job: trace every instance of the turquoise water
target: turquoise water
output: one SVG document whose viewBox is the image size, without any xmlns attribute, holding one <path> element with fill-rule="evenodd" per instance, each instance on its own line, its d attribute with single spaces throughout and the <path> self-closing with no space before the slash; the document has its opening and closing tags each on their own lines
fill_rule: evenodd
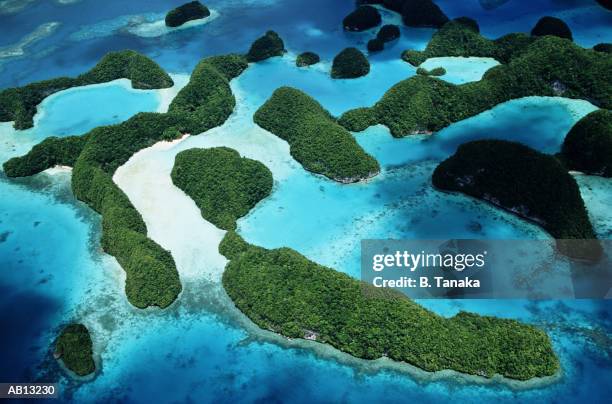
<svg viewBox="0 0 612 404">
<path fill-rule="evenodd" d="M 537 301 L 427 300 L 419 303 L 445 316 L 464 310 L 516 319 L 543 326 L 551 336 L 565 372 L 558 381 L 547 387 L 524 391 L 496 382 L 486 385 L 452 375 L 441 378 L 406 367 L 395 368 L 382 361 L 358 361 L 315 342 L 291 341 L 258 330 L 234 308 L 219 283 L 202 276 L 185 277 L 182 297 L 166 311 L 133 309 L 125 300 L 123 272 L 114 260 L 99 251 L 99 217 L 70 195 L 68 173 L 61 171 L 24 180 L 9 180 L 0 175 L 0 316 L 4 327 L 0 347 L 0 380 L 60 380 L 64 401 L 93 402 L 404 402 L 520 402 L 529 400 L 576 402 L 608 400 L 610 396 L 612 308 L 607 301 Z M 446 195 L 433 190 L 428 180 L 438 161 L 453 153 L 460 142 L 491 137 L 518 140 L 549 154 L 558 151 L 564 135 L 579 118 L 594 109 L 589 103 L 551 98 L 531 98 L 512 101 L 428 137 L 393 138 L 380 126 L 355 135 L 358 142 L 382 163 L 382 174 L 365 184 L 341 185 L 303 171 L 297 164 L 275 183 L 274 193 L 239 223 L 239 230 L 248 240 L 267 247 L 290 246 L 319 262 L 358 277 L 358 242 L 367 237 L 548 238 L 540 229 L 482 203 L 457 195 Z M 37 22 L 38 18 L 63 20 L 60 33 L 41 42 L 62 48 L 22 69 L 19 61 L 5 67 L 2 83 L 78 72 L 110 48 L 129 46 L 147 52 L 175 72 L 188 72 L 201 55 L 240 50 L 271 23 L 284 35 L 291 54 L 253 66 L 232 86 L 240 91 L 238 112 L 220 133 L 247 148 L 253 113 L 279 85 L 291 85 L 306 91 L 336 115 L 356 106 L 371 105 L 394 83 L 414 74 L 414 69 L 396 58 L 406 46 L 424 47 L 432 30 L 402 29 L 403 38 L 372 58 L 372 74 L 355 81 L 334 81 L 328 78 L 329 60 L 338 49 L 351 43 L 363 48 L 369 34 L 349 35 L 337 30 L 337 22 L 354 4 L 349 0 L 328 13 L 320 13 L 324 3 L 281 2 L 273 9 L 274 2 L 210 2 L 223 13 L 212 23 L 155 39 L 135 39 L 135 35 L 113 32 L 105 36 L 78 42 L 69 36 L 104 19 L 167 9 L 169 1 L 132 2 L 124 7 L 110 1 L 107 8 L 86 12 L 95 2 L 84 2 L 62 8 L 43 1 L 10 20 L 18 27 L 10 35 Z M 130 91 L 120 84 L 69 90 L 47 99 L 33 129 L 15 134 L 8 124 L 0 124 L 0 162 L 23 153 L 46 136 L 79 134 L 99 125 L 119 122 L 139 111 L 156 111 L 160 102 L 155 92 Z M 104 370 L 83 384 L 67 378 L 50 356 L 49 345 L 63 323 L 82 320 L 92 331 L 97 361 Z M 498 13 L 480 11 L 474 2 L 439 2 L 453 17 L 475 9 L 485 33 L 499 33 L 504 25 L 526 31 L 536 17 L 512 0 Z M 609 238 L 612 227 L 609 211 L 610 180 L 576 176 L 598 234 Z M 599 11 L 595 12 L 593 28 L 579 19 L 570 21 L 580 41 L 593 42 L 608 18 Z M 326 60 L 322 65 L 308 69 L 295 69 L 292 58 L 303 49 L 319 50 Z M 534 1 L 533 10 L 563 10 L 556 2 Z M 384 13 L 389 22 L 394 14 Z"/>
</svg>

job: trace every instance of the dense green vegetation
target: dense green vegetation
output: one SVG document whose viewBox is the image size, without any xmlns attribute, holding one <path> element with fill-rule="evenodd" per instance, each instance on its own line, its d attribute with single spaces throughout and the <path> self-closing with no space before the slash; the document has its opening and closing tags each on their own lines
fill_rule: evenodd
<svg viewBox="0 0 612 404">
<path fill-rule="evenodd" d="M 276 32 L 272 31 L 267 31 L 265 35 L 254 41 L 249 50 L 246 56 L 248 62 L 256 62 L 277 56 L 281 56 L 285 53 L 284 42 Z"/>
<path fill-rule="evenodd" d="M 320 62 L 320 58 L 319 55 L 313 52 L 304 52 L 299 55 L 298 56 L 296 60 L 296 66 L 299 67 L 303 67 L 310 66 L 316 64 Z"/>
<path fill-rule="evenodd" d="M 167 307 L 175 300 L 182 288 L 173 258 L 170 253 L 148 238 L 144 221 L 127 197 L 113 182 L 112 177 L 117 168 L 126 162 L 136 152 L 161 140 L 169 140 L 180 137 L 184 133 L 200 133 L 223 123 L 233 111 L 235 100 L 228 82 L 248 67 L 245 58 L 238 55 L 208 57 L 197 65 L 188 83 L 173 100 L 167 114 L 151 113 L 141 113 L 120 124 L 95 128 L 80 138 L 50 139 L 41 143 L 25 156 L 9 160 L 3 165 L 7 176 L 12 177 L 34 174 L 59 163 L 73 165 L 72 187 L 74 195 L 102 215 L 102 248 L 115 257 L 126 273 L 126 295 L 131 304 L 140 308 L 151 306 Z"/>
<path fill-rule="evenodd" d="M 418 67 L 416 72 L 418 75 L 429 76 L 436 76 L 436 77 L 445 75 L 447 70 L 443 67 L 437 67 L 430 70 L 428 70 L 422 67 Z"/>
<path fill-rule="evenodd" d="M 95 365 L 93 357 L 92 341 L 88 330 L 84 325 L 75 323 L 69 325 L 64 328 L 55 343 L 55 354 L 57 358 L 61 359 L 65 366 L 70 370 L 79 376 L 85 376 L 95 371 Z"/>
<path fill-rule="evenodd" d="M 444 190 L 461 192 L 477 198 L 481 198 L 539 224 L 557 239 L 592 239 L 596 238 L 576 182 L 555 157 L 540 153 L 522 144 L 500 140 L 480 140 L 466 143 L 460 146 L 455 154 L 440 164 L 434 172 L 432 179 L 434 186 Z"/>
<path fill-rule="evenodd" d="M 33 126 L 33 118 L 36 113 L 38 104 L 51 94 L 70 88 L 80 86 L 106 82 L 122 78 L 131 79 L 133 88 L 140 89 L 166 88 L 172 86 L 173 82 L 169 75 L 165 72 L 153 61 L 134 51 L 127 50 L 118 52 L 112 52 L 103 57 L 99 63 L 89 71 L 75 78 L 62 77 L 38 82 L 21 87 L 6 89 L 0 92 L 0 122 L 13 121 L 15 129 L 26 129 Z"/>
<path fill-rule="evenodd" d="M 190 149 L 177 154 L 171 176 L 174 184 L 192 198 L 200 209 L 203 217 L 221 229 L 232 230 L 236 228 L 236 220 L 245 215 L 261 200 L 268 196 L 271 192 L 273 184 L 272 174 L 266 166 L 257 161 L 241 157 L 237 151 L 224 147 L 208 149 Z"/>
<path fill-rule="evenodd" d="M 599 110 L 589 114 L 581 119 L 570 131 L 566 137 L 562 149 L 562 156 L 565 163 L 571 170 L 576 170 L 595 175 L 600 175 L 606 177 L 612 177 L 612 111 L 608 110 Z"/>
<path fill-rule="evenodd" d="M 377 34 L 377 38 L 384 42 L 389 42 L 399 38 L 400 36 L 400 28 L 396 25 L 391 24 L 387 24 L 383 26 L 380 29 Z"/>
<path fill-rule="evenodd" d="M 509 34 L 495 40 L 490 40 L 480 35 L 477 22 L 467 17 L 460 17 L 449 22 L 434 34 L 424 51 L 408 50 L 401 55 L 404 60 L 415 66 L 419 65 L 429 58 L 449 56 L 466 57 L 491 57 L 502 63 L 507 63 L 513 58 L 522 54 L 535 39 L 525 34 Z"/>
<path fill-rule="evenodd" d="M 448 21 L 448 17 L 444 13 L 432 0 L 404 0 L 401 12 L 403 21 L 405 25 L 413 27 L 431 27 L 438 28 L 442 26 Z"/>
<path fill-rule="evenodd" d="M 551 35 L 566 39 L 573 40 L 572 32 L 569 27 L 564 21 L 560 19 L 555 17 L 545 16 L 540 19 L 536 24 L 532 30 L 530 35 L 537 36 L 542 36 Z"/>
<path fill-rule="evenodd" d="M 220 252 L 230 260 L 223 275 L 223 285 L 236 306 L 260 327 L 293 338 L 315 337 L 318 342 L 326 343 L 359 358 L 370 359 L 385 357 L 412 364 L 428 371 L 451 369 L 465 373 L 491 377 L 495 374 L 522 380 L 555 374 L 560 367 L 547 334 L 536 327 L 511 320 L 483 316 L 462 312 L 451 318 L 445 318 L 423 308 L 400 293 L 387 289 L 378 289 L 311 261 L 293 250 L 286 248 L 271 250 L 249 245 L 234 232 L 228 232 L 220 246 Z"/>
<path fill-rule="evenodd" d="M 526 47 L 520 55 L 512 57 L 508 64 L 497 66 L 489 70 L 481 81 L 456 85 L 434 78 L 417 75 L 395 85 L 371 108 L 348 112 L 339 120 L 350 131 L 364 130 L 359 124 L 365 122 L 372 122 L 386 125 L 394 136 L 400 137 L 414 133 L 435 132 L 455 122 L 468 118 L 509 100 L 529 96 L 560 96 L 585 99 L 603 108 L 612 108 L 612 82 L 608 78 L 608 72 L 612 71 L 612 58 L 608 54 L 578 47 L 570 41 L 552 36 L 546 36 L 538 39 Z M 360 118 L 365 113 L 367 117 Z"/>
<path fill-rule="evenodd" d="M 340 52 L 333 60 L 331 74 L 332 78 L 341 79 L 349 79 L 361 77 L 367 75 L 370 70 L 370 64 L 366 57 L 362 52 L 355 48 L 349 47 Z"/>
<path fill-rule="evenodd" d="M 364 6 L 360 6 L 344 18 L 343 23 L 343 29 L 350 31 L 363 31 L 375 27 L 380 24 L 382 20 L 379 12 L 376 8 L 366 5 Z"/>
<path fill-rule="evenodd" d="M 169 27 L 178 27 L 189 21 L 205 18 L 211 15 L 209 9 L 198 1 L 191 1 L 180 6 L 168 12 L 165 18 L 165 24 Z"/>
<path fill-rule="evenodd" d="M 343 183 L 356 182 L 376 175 L 380 170 L 378 163 L 359 146 L 351 134 L 336 122 L 333 117 L 314 100 L 306 94 L 293 88 L 281 87 L 274 92 L 272 96 L 254 115 L 254 120 L 258 125 L 283 139 L 289 143 L 291 155 L 306 169 Z"/>
<path fill-rule="evenodd" d="M 381 39 L 377 38 L 372 38 L 374 39 L 369 40 L 367 44 L 367 48 L 369 52 L 376 52 L 384 50 L 384 43 Z"/>
</svg>

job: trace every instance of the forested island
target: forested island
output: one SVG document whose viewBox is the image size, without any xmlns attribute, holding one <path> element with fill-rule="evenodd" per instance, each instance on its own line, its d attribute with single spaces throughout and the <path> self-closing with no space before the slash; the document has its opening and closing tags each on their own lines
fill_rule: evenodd
<svg viewBox="0 0 612 404">
<path fill-rule="evenodd" d="M 593 175 L 599 175 L 605 177 L 612 177 L 612 111 L 608 110 L 598 110 L 589 114 L 584 117 L 574 125 L 566 137 L 562 147 L 561 157 L 569 169 L 579 171 Z"/>
<path fill-rule="evenodd" d="M 369 62 L 363 53 L 357 49 L 352 47 L 350 47 L 341 51 L 333 60 L 331 74 L 332 78 L 339 79 L 352 79 L 361 77 L 367 75 L 370 70 L 370 66 Z"/>
<path fill-rule="evenodd" d="M 235 100 L 228 82 L 249 66 L 243 55 L 211 56 L 202 60 L 193 71 L 189 82 L 172 101 L 168 113 L 140 113 L 121 124 L 99 127 L 80 137 L 51 138 L 44 141 L 23 157 L 13 158 L 4 164 L 5 174 L 10 177 L 32 175 L 60 163 L 73 165 L 72 189 L 76 197 L 87 204 L 102 216 L 102 246 L 104 251 L 114 256 L 126 272 L 126 295 L 131 304 L 139 308 L 151 306 L 167 307 L 176 299 L 182 288 L 173 258 L 169 252 L 147 237 L 146 226 L 140 214 L 112 179 L 114 172 L 139 150 L 148 147 L 161 140 L 171 140 L 185 133 L 200 133 L 222 124 L 233 111 Z"/>
<path fill-rule="evenodd" d="M 85 376 L 95 372 L 95 363 L 93 359 L 93 350 L 91 337 L 87 328 L 83 324 L 73 323 L 64 327 L 55 344 L 54 356 L 62 361 L 67 368 L 79 376 Z"/>
<path fill-rule="evenodd" d="M 238 308 L 260 327 L 293 338 L 306 338 L 329 344 L 342 351 L 359 358 L 374 359 L 384 357 L 411 364 L 427 371 L 450 369 L 463 373 L 489 377 L 498 374 L 520 380 L 553 375 L 559 370 L 559 363 L 547 334 L 538 328 L 512 320 L 483 316 L 462 312 L 451 318 L 445 318 L 425 309 L 402 294 L 392 290 L 375 288 L 334 270 L 317 264 L 288 248 L 270 250 L 250 245 L 234 232 L 228 232 L 219 247 L 221 253 L 230 260 L 223 275 L 223 286 Z"/>
<path fill-rule="evenodd" d="M 198 1 L 191 1 L 180 6 L 168 12 L 165 18 L 165 24 L 169 27 L 178 27 L 189 21 L 206 18 L 206 17 L 210 16 L 210 12 L 208 8 Z"/>
<path fill-rule="evenodd" d="M 559 96 L 585 99 L 602 108 L 612 108 L 612 82 L 607 79 L 608 72 L 612 70 L 612 58 L 609 54 L 581 48 L 570 41 L 552 36 L 546 36 L 533 40 L 518 36 L 502 47 L 504 58 L 510 58 L 509 62 L 490 69 L 481 81 L 455 85 L 435 78 L 418 75 L 402 81 L 394 86 L 371 108 L 360 108 L 346 112 L 338 122 L 351 131 L 361 131 L 374 124 L 383 124 L 389 128 L 393 136 L 400 137 L 416 133 L 432 133 L 458 121 L 468 118 L 509 100 L 529 96 Z M 454 32 L 471 32 L 470 36 L 479 35 L 462 24 L 451 22 Z M 467 48 L 462 56 L 467 56 L 473 48 L 465 44 Z M 480 52 L 479 56 L 491 56 L 491 52 Z M 518 46 L 525 41 L 530 43 L 525 46 Z M 434 54 L 426 51 L 426 58 Z M 435 56 L 442 56 L 436 51 Z"/>
<path fill-rule="evenodd" d="M 379 173 L 380 169 L 377 161 L 363 150 L 348 131 L 336 123 L 335 119 L 315 100 L 299 90 L 287 87 L 281 87 L 275 91 L 270 99 L 255 113 L 254 118 L 255 123 L 289 143 L 291 155 L 306 169 L 315 173 L 323 175 L 338 182 L 347 183 L 355 182 L 372 177 Z"/>
<path fill-rule="evenodd" d="M 448 17 L 444 13 L 432 0 L 357 0 L 357 5 L 374 4 L 379 4 L 388 9 L 401 14 L 404 24 L 411 27 L 430 27 L 437 28 L 443 25 L 448 21 Z"/>
<path fill-rule="evenodd" d="M 33 127 L 33 118 L 36 113 L 38 105 L 47 97 L 52 94 L 69 88 L 107 82 L 122 78 L 131 80 L 133 89 L 155 89 L 173 87 L 173 82 L 169 75 L 154 62 L 148 58 L 134 51 L 126 50 L 117 52 L 111 52 L 102 58 L 98 64 L 89 71 L 75 78 L 63 77 L 37 82 L 21 87 L 6 89 L 0 92 L 0 122 L 14 121 L 14 129 L 25 129 Z"/>
<path fill-rule="evenodd" d="M 433 186 L 443 190 L 460 192 L 484 200 L 526 219 L 536 223 L 549 232 L 557 240 L 597 240 L 576 181 L 555 157 L 541 153 L 519 143 L 500 140 L 480 140 L 462 144 L 457 150 L 455 154 L 438 165 L 432 176 Z M 600 244 L 595 241 L 585 246 L 591 249 L 589 256 L 577 257 L 581 252 L 576 248 L 572 251 L 562 251 L 577 258 L 598 258 L 601 252 Z"/>
<path fill-rule="evenodd" d="M 232 230 L 236 228 L 236 220 L 245 215 L 260 201 L 271 193 L 273 184 L 272 174 L 268 168 L 258 161 L 242 157 L 235 150 L 225 147 L 219 147 L 208 149 L 191 149 L 183 151 L 177 154 L 171 176 L 173 183 L 193 199 L 205 219 L 221 229 Z"/>
<path fill-rule="evenodd" d="M 280 36 L 275 31 L 267 31 L 264 36 L 261 37 L 254 41 L 249 50 L 246 56 L 247 62 L 258 62 L 276 56 L 282 56 L 285 52 L 284 42 Z"/>
</svg>

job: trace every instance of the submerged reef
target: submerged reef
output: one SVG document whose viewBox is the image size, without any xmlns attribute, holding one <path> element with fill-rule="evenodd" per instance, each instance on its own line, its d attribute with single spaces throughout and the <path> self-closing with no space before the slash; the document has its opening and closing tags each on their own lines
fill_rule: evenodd
<svg viewBox="0 0 612 404">
<path fill-rule="evenodd" d="M 260 201 L 271 193 L 273 184 L 272 174 L 266 166 L 257 161 L 242 157 L 235 150 L 225 147 L 207 149 L 191 149 L 183 151 L 177 154 L 171 174 L 172 182 L 193 199 L 205 220 L 224 230 L 234 230 L 236 226 L 236 220 L 245 215 Z"/>
<path fill-rule="evenodd" d="M 570 169 L 584 172 L 593 175 L 599 175 L 605 177 L 612 177 L 612 111 L 608 110 L 598 110 L 589 114 L 584 117 L 574 125 L 566 137 L 563 144 L 561 155 L 565 163 Z"/>
<path fill-rule="evenodd" d="M 339 79 L 349 79 L 361 77 L 367 75 L 370 70 L 370 64 L 366 57 L 362 52 L 355 48 L 349 47 L 340 52 L 333 60 L 331 74 L 332 78 Z"/>
<path fill-rule="evenodd" d="M 480 140 L 466 143 L 460 146 L 454 155 L 439 164 L 433 174 L 432 180 L 435 187 L 448 191 L 457 191 L 492 203 L 538 224 L 557 239 L 595 239 L 596 237 L 579 190 L 575 180 L 555 157 L 538 152 L 520 143 L 498 140 Z"/>
<path fill-rule="evenodd" d="M 72 189 L 77 199 L 83 201 L 102 216 L 102 246 L 104 251 L 114 256 L 126 272 L 126 295 L 131 304 L 139 308 L 151 306 L 167 307 L 176 299 L 182 288 L 173 258 L 169 252 L 147 237 L 147 228 L 140 214 L 121 190 L 113 181 L 112 177 L 118 167 L 124 164 L 134 153 L 159 141 L 180 137 L 184 133 L 197 134 L 222 124 L 231 114 L 235 105 L 235 100 L 228 82 L 241 73 L 248 65 L 245 58 L 240 55 L 227 55 L 207 58 L 201 61 L 194 70 L 188 83 L 173 100 L 167 114 L 153 113 L 140 113 L 121 124 L 99 127 L 78 138 L 53 139 L 43 142 L 23 157 L 13 158 L 3 165 L 7 176 L 12 177 L 35 174 L 60 162 L 73 164 Z"/>
<path fill-rule="evenodd" d="M 572 32 L 569 27 L 564 21 L 560 19 L 555 17 L 545 16 L 540 19 L 536 24 L 532 30 L 530 35 L 537 36 L 542 36 L 551 35 L 566 39 L 573 40 Z"/>
<path fill-rule="evenodd" d="M 379 12 L 375 7 L 364 5 L 366 6 L 360 6 L 344 18 L 343 23 L 343 28 L 348 31 L 363 31 L 378 26 L 382 20 Z"/>
<path fill-rule="evenodd" d="M 88 329 L 82 324 L 75 323 L 69 325 L 64 328 L 55 343 L 55 347 L 54 356 L 62 361 L 67 368 L 79 376 L 85 376 L 95 372 L 95 364 L 93 357 L 92 341 Z"/>
<path fill-rule="evenodd" d="M 189 21 L 205 18 L 211 15 L 209 9 L 198 1 L 191 1 L 193 2 L 186 3 L 168 12 L 165 18 L 165 24 L 169 27 L 178 27 Z"/>
<path fill-rule="evenodd" d="M 220 252 L 230 260 L 223 275 L 222 284 L 237 307 L 259 327 L 292 338 L 305 338 L 328 344 L 357 358 L 374 359 L 384 357 L 411 364 L 427 371 L 453 370 L 464 373 L 488 377 L 498 374 L 509 378 L 522 380 L 553 375 L 559 370 L 559 363 L 547 334 L 539 328 L 516 321 L 461 312 L 452 318 L 445 318 L 427 310 L 397 291 L 377 288 L 354 279 L 347 275 L 315 263 L 288 247 L 271 250 L 249 245 L 234 232 L 228 232 L 219 247 Z"/>
<path fill-rule="evenodd" d="M 297 58 L 296 61 L 296 66 L 299 67 L 303 67 L 310 66 L 316 64 L 320 62 L 320 58 L 319 55 L 313 52 L 307 52 L 309 51 L 301 53 Z"/>
<path fill-rule="evenodd" d="M 265 35 L 259 38 L 253 42 L 246 56 L 248 62 L 258 62 L 276 56 L 282 56 L 285 52 L 284 42 L 276 32 L 272 31 L 267 31 Z"/>
<path fill-rule="evenodd" d="M 333 180 L 344 183 L 355 182 L 372 177 L 379 173 L 380 168 L 376 160 L 362 149 L 348 131 L 336 123 L 335 119 L 316 101 L 301 91 L 287 87 L 281 87 L 275 91 L 270 99 L 255 113 L 254 118 L 255 123 L 264 129 L 269 131 L 289 143 L 291 155 L 306 169 L 312 172 L 323 175 Z"/>
<path fill-rule="evenodd" d="M 172 87 L 173 82 L 169 75 L 152 60 L 134 51 L 127 50 L 116 52 L 112 52 L 103 57 L 98 64 L 89 71 L 75 78 L 62 77 L 38 82 L 21 87 L 6 89 L 0 92 L 0 122 L 14 121 L 14 129 L 25 129 L 33 127 L 33 118 L 36 113 L 38 105 L 48 96 L 59 91 L 74 87 L 107 82 L 118 79 L 124 78 L 132 81 L 132 87 L 138 89 L 155 89 Z"/>
<path fill-rule="evenodd" d="M 417 133 L 432 133 L 458 121 L 468 118 L 509 100 L 530 96 L 559 96 L 584 99 L 602 108 L 612 108 L 612 83 L 607 77 L 612 68 L 612 59 L 608 54 L 582 48 L 567 40 L 551 36 L 546 36 L 537 39 L 513 56 L 507 64 L 497 66 L 489 70 L 480 81 L 456 85 L 434 78 L 418 75 L 400 82 L 387 91 L 380 101 L 370 108 L 362 108 L 344 113 L 339 122 L 351 131 L 361 131 L 367 128 L 366 123 L 383 124 L 389 128 L 393 136 L 400 137 Z"/>
</svg>

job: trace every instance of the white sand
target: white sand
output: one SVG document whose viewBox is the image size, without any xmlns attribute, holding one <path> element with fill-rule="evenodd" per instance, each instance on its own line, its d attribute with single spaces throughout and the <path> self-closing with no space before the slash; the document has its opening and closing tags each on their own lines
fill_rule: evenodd
<svg viewBox="0 0 612 404">
<path fill-rule="evenodd" d="M 186 74 L 170 74 L 170 75 L 174 82 L 174 86 L 170 88 L 162 89 L 158 90 L 159 104 L 157 112 L 163 113 L 167 112 L 171 102 L 175 98 L 178 93 L 188 82 L 190 76 Z"/>
<path fill-rule="evenodd" d="M 290 156 L 288 144 L 275 136 L 254 125 L 251 116 L 253 112 L 241 102 L 240 90 L 233 84 L 233 90 L 238 100 L 237 111 L 224 125 L 197 136 L 189 136 L 173 142 L 160 142 L 133 155 L 130 160 L 116 171 L 113 180 L 126 194 L 143 217 L 148 229 L 148 236 L 166 249 L 170 250 L 176 262 L 180 274 L 183 279 L 203 276 L 211 280 L 219 281 L 227 260 L 218 253 L 218 245 L 226 233 L 202 218 L 200 211 L 194 201 L 173 184 L 170 175 L 176 154 L 189 148 L 207 148 L 225 146 L 235 149 L 243 156 L 261 161 L 272 171 L 275 181 L 285 181 L 296 169 L 301 169 Z"/>
</svg>

